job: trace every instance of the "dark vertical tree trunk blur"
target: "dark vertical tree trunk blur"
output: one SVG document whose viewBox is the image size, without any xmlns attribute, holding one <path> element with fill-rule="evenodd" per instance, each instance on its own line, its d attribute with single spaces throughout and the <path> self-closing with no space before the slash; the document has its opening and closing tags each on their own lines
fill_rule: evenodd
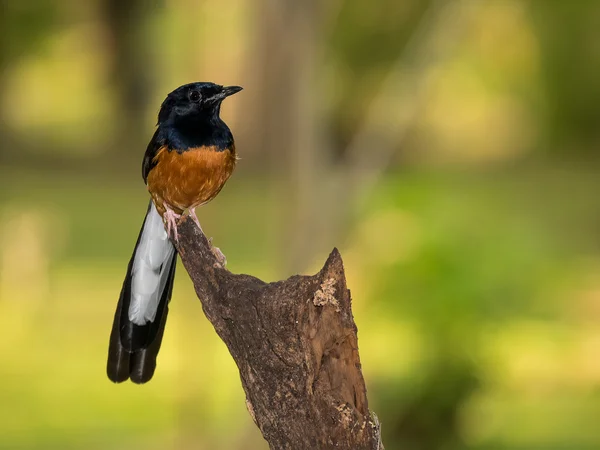
<svg viewBox="0 0 600 450">
<path fill-rule="evenodd" d="M 582 154 L 590 151 L 595 154 L 600 143 L 600 129 L 597 124 L 600 113 L 600 85 L 595 81 L 600 67 L 600 53 L 596 46 L 600 38 L 600 3 L 596 1 L 562 2 L 545 2 L 537 1 L 526 3 L 531 15 L 533 28 L 539 43 L 541 68 L 540 87 L 544 96 L 545 107 L 540 110 L 540 118 L 544 131 L 541 135 L 545 140 L 540 147 L 551 152 L 568 150 L 570 154 Z"/>
<path fill-rule="evenodd" d="M 317 56 L 322 10 L 322 4 L 316 0 L 309 0 L 301 2 L 273 0 L 262 0 L 257 10 L 259 26 L 257 31 L 258 79 L 255 88 L 258 96 L 252 106 L 256 113 L 252 128 L 259 131 L 253 135 L 252 147 L 261 149 L 267 156 L 275 194 L 285 198 L 281 203 L 287 207 L 279 217 L 286 217 L 287 224 L 278 228 L 287 234 L 278 237 L 286 244 L 281 246 L 286 253 L 281 256 L 288 270 L 302 270 L 313 256 L 314 242 L 308 237 L 316 235 L 312 231 L 320 223 L 315 218 L 315 192 L 318 188 L 320 158 L 327 160 L 318 136 L 318 95 L 319 85 L 316 81 Z"/>
<path fill-rule="evenodd" d="M 52 0 L 39 0 L 35 2 L 12 2 L 8 0 L 0 0 L 0 99 L 7 91 L 9 73 L 14 64 L 18 63 L 20 59 L 36 49 L 40 48 L 46 36 L 53 31 L 59 22 L 57 17 L 58 7 Z M 8 126 L 10 109 L 5 109 L 4 105 L 0 105 L 0 141 L 5 149 L 11 148 L 24 147 L 23 142 L 18 142 L 19 136 Z M 0 156 L 0 161 L 5 162 L 10 160 L 11 162 L 28 160 L 29 164 L 38 162 L 42 159 L 36 154 L 37 158 L 28 158 L 27 151 L 1 151 Z"/>
<path fill-rule="evenodd" d="M 115 112 L 119 126 L 117 136 L 118 147 L 127 146 L 138 150 L 131 150 L 135 157 L 139 157 L 139 148 L 143 147 L 143 141 L 147 138 L 148 130 L 147 121 L 144 114 L 147 110 L 149 98 L 154 82 L 152 75 L 156 69 L 151 63 L 149 41 L 145 36 L 146 27 L 149 16 L 157 2 L 149 2 L 145 0 L 102 0 L 103 17 L 111 51 L 110 72 L 110 82 L 116 89 L 116 101 Z M 116 148 L 112 151 L 123 153 L 127 151 L 122 148 Z"/>
</svg>

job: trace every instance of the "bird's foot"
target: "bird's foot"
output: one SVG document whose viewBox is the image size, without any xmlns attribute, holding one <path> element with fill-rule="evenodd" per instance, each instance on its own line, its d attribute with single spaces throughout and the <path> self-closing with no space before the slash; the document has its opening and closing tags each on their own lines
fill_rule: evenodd
<svg viewBox="0 0 600 450">
<path fill-rule="evenodd" d="M 218 264 L 223 268 L 227 263 L 227 261 L 226 257 L 221 250 L 217 247 L 213 246 L 212 242 L 212 238 L 209 238 L 209 243 L 211 247 L 211 251 L 217 260 Z"/>
<path fill-rule="evenodd" d="M 165 207 L 165 212 L 163 216 L 163 219 L 167 227 L 167 236 L 172 237 L 178 244 L 178 240 L 177 221 L 181 218 L 181 214 L 176 214 L 173 210 L 166 206 Z"/>
<path fill-rule="evenodd" d="M 212 252 L 220 266 L 223 267 L 227 264 L 227 260 L 225 256 L 218 247 L 210 247 Z"/>
</svg>

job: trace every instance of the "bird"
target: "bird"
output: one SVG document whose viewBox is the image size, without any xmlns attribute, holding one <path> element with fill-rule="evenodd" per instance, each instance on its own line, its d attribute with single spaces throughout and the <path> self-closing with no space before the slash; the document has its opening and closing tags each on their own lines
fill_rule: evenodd
<svg viewBox="0 0 600 450">
<path fill-rule="evenodd" d="M 136 384 L 146 383 L 153 377 L 165 327 L 174 281 L 177 253 L 174 243 L 178 243 L 177 225 L 186 211 L 201 231 L 195 208 L 209 202 L 219 193 L 234 170 L 237 158 L 233 133 L 220 117 L 221 105 L 224 99 L 242 90 L 241 86 L 223 86 L 210 82 L 195 82 L 181 86 L 169 93 L 160 108 L 155 132 L 147 147 L 142 164 L 142 175 L 150 196 L 146 215 L 129 263 L 115 313 L 109 344 L 107 371 L 108 378 L 117 384 L 129 379 Z"/>
</svg>

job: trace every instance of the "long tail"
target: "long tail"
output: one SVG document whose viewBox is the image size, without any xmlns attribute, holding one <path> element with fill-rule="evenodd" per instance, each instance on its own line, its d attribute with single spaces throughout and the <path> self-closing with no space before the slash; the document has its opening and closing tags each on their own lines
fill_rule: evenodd
<svg viewBox="0 0 600 450">
<path fill-rule="evenodd" d="M 161 343 L 168 311 L 168 304 L 171 297 L 176 264 L 177 252 L 167 235 L 160 215 L 151 201 L 131 259 L 129 263 L 116 311 L 109 346 L 107 372 L 109 379 L 117 383 L 125 381 L 130 378 L 134 383 L 144 383 L 152 379 L 156 366 L 156 359 Z"/>
</svg>

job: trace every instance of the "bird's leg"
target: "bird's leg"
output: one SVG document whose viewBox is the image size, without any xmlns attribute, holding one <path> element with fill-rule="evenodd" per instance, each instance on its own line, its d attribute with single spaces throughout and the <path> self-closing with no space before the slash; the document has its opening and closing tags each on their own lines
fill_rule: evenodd
<svg viewBox="0 0 600 450">
<path fill-rule="evenodd" d="M 194 222 L 198 227 L 203 234 L 205 234 L 204 233 L 195 212 L 195 208 L 192 207 L 188 209 L 188 214 L 189 216 Z"/>
<path fill-rule="evenodd" d="M 178 243 L 177 220 L 180 219 L 181 215 L 176 213 L 169 207 L 165 203 L 165 212 L 163 216 L 163 219 L 167 227 L 167 236 L 173 236 L 174 240 Z M 171 233 L 173 230 L 173 234 Z"/>
</svg>

